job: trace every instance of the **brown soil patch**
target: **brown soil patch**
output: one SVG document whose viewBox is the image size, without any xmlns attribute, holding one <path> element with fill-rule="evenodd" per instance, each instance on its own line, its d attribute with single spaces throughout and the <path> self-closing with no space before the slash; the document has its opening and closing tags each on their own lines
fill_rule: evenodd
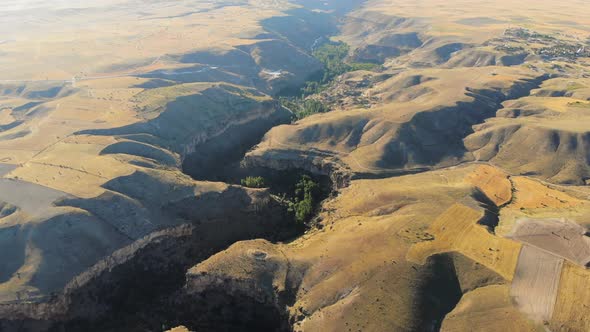
<svg viewBox="0 0 590 332">
<path fill-rule="evenodd" d="M 532 318 L 540 322 L 549 320 L 552 316 L 558 288 L 560 274 L 563 263 L 563 259 L 531 246 L 524 246 L 520 254 L 518 264 L 510 293 L 519 309 L 527 314 Z"/>
<path fill-rule="evenodd" d="M 551 219 L 533 219 L 523 218 L 518 220 L 512 233 L 509 237 L 521 242 L 525 243 L 549 252 L 555 255 L 569 260 L 582 266 L 586 266 L 590 261 L 590 238 L 585 235 L 586 231 L 584 228 L 576 224 L 565 220 Z"/>
</svg>

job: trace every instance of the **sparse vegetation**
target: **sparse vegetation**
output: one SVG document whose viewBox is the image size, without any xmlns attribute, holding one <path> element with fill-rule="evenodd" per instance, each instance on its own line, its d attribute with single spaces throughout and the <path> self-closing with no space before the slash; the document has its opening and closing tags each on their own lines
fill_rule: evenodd
<svg viewBox="0 0 590 332">
<path fill-rule="evenodd" d="M 321 83 L 327 83 L 336 77 L 347 72 L 352 68 L 343 61 L 348 55 L 350 48 L 346 43 L 326 43 L 312 52 L 313 56 L 323 63 L 324 67 L 324 74 Z"/>
<path fill-rule="evenodd" d="M 570 60 L 574 60 L 579 57 L 586 57 L 590 56 L 590 50 L 586 50 L 585 46 L 578 44 L 572 44 L 560 41 L 560 42 L 538 50 L 537 53 L 542 56 L 546 59 L 554 59 L 561 58 Z"/>
<path fill-rule="evenodd" d="M 547 34 L 542 34 L 523 28 L 510 28 L 506 30 L 504 34 L 507 36 L 511 36 L 522 39 L 529 40 L 553 40 L 556 38 L 552 36 Z"/>
<path fill-rule="evenodd" d="M 356 71 L 360 70 L 369 71 L 373 71 L 377 70 L 380 66 L 380 65 L 374 63 L 364 62 L 356 62 L 349 64 L 350 68 L 349 72 L 350 71 Z"/>
<path fill-rule="evenodd" d="M 294 118 L 296 120 L 298 120 L 314 114 L 320 113 L 324 113 L 330 111 L 330 110 L 325 104 L 318 100 L 313 99 L 295 98 L 282 98 L 281 101 L 283 106 L 287 108 L 293 112 Z"/>
<path fill-rule="evenodd" d="M 335 43 L 331 42 L 321 46 L 312 52 L 312 55 L 320 61 L 324 66 L 324 70 L 323 74 L 319 80 L 307 81 L 300 91 L 300 96 L 292 97 L 285 97 L 281 98 L 282 105 L 291 110 L 294 114 L 294 119 L 298 120 L 314 114 L 327 112 L 331 109 L 319 100 L 306 98 L 311 95 L 324 92 L 335 78 L 347 72 L 361 70 L 374 70 L 379 66 L 372 63 L 348 63 L 345 61 L 348 56 L 350 49 L 349 45 L 343 42 Z"/>
<path fill-rule="evenodd" d="M 259 176 L 255 177 L 249 176 L 241 180 L 241 185 L 245 187 L 252 188 L 264 188 L 266 185 L 264 178 L 263 178 Z"/>
<path fill-rule="evenodd" d="M 566 90 L 569 91 L 574 91 L 580 89 L 586 88 L 588 87 L 580 83 L 576 82 L 570 82 L 567 86 Z"/>
<path fill-rule="evenodd" d="M 289 188 L 285 188 L 287 192 L 277 196 L 283 204 L 287 206 L 289 212 L 293 213 L 294 218 L 296 223 L 302 225 L 312 217 L 315 207 L 320 199 L 320 185 L 310 175 L 297 175 L 293 174 L 293 176 L 288 176 Z M 274 187 L 281 186 L 280 181 L 270 183 L 260 176 L 249 176 L 241 180 L 241 185 L 250 188 L 264 188 L 270 186 Z"/>
<path fill-rule="evenodd" d="M 379 66 L 372 63 L 355 63 L 357 62 L 348 63 L 345 61 L 350 51 L 350 46 L 342 42 L 337 43 L 327 43 L 315 50 L 312 55 L 324 64 L 324 74 L 320 83 L 322 84 L 326 84 L 333 80 L 334 78 L 347 72 L 359 70 L 374 70 Z"/>
<path fill-rule="evenodd" d="M 494 49 L 498 51 L 503 51 L 512 54 L 516 53 L 520 53 L 525 52 L 525 50 L 522 46 L 518 46 L 506 44 L 504 43 L 505 44 L 501 44 L 494 47 Z M 485 46 L 487 44 L 490 42 L 486 42 Z"/>
<path fill-rule="evenodd" d="M 572 102 L 568 103 L 568 106 L 572 107 L 583 108 L 590 108 L 590 102 L 586 102 L 576 101 L 577 102 Z"/>
</svg>

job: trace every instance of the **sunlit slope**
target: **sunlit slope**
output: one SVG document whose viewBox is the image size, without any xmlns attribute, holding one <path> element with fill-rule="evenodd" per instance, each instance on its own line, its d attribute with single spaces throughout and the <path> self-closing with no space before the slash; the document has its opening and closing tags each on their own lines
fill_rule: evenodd
<svg viewBox="0 0 590 332">
<path fill-rule="evenodd" d="M 133 1 L 75 2 L 52 4 L 31 1 L 26 3 L 5 2 L 0 7 L 2 31 L 7 32 L 0 42 L 0 174 L 0 200 L 1 204 L 0 241 L 6 260 L 0 280 L 1 301 L 41 300 L 51 293 L 61 291 L 70 280 L 113 252 L 155 231 L 185 223 L 194 212 L 180 212 L 199 197 L 220 197 L 245 207 L 258 201 L 246 191 L 223 184 L 198 183 L 182 173 L 183 161 L 199 146 L 232 130 L 234 141 L 216 148 L 221 154 L 240 140 L 259 136 L 272 126 L 289 121 L 290 113 L 265 94 L 300 82 L 320 68 L 317 61 L 290 42 L 276 35 L 265 34 L 265 19 L 285 17 L 284 11 L 297 7 L 281 1 L 178 2 L 138 3 Z M 280 78 L 264 73 L 281 70 Z M 59 248 L 51 249 L 51 243 L 60 243 Z M 212 205 L 209 215 L 219 212 Z M 286 63 L 285 54 L 294 61 Z"/>
<path fill-rule="evenodd" d="M 273 128 L 256 148 L 246 155 L 245 164 L 280 169 L 303 168 L 311 172 L 333 176 L 340 195 L 323 204 L 316 228 L 293 242 L 275 245 L 262 241 L 241 242 L 194 267 L 187 275 L 186 292 L 193 296 L 225 285 L 232 294 L 244 294 L 281 309 L 287 306 L 288 319 L 296 330 L 385 330 L 502 331 L 587 330 L 588 318 L 583 316 L 587 292 L 572 294 L 573 284 L 583 288 L 587 281 L 589 193 L 586 187 L 590 165 L 588 157 L 588 57 L 588 7 L 579 1 L 551 2 L 376 1 L 350 14 L 337 38 L 353 46 L 349 61 L 368 61 L 381 65 L 377 70 L 352 72 L 339 77 L 332 86 L 311 97 L 332 106 L 333 112 L 313 115 L 292 124 Z"/>
<path fill-rule="evenodd" d="M 192 205 L 198 200 L 207 205 L 205 197 L 215 196 L 222 197 L 226 204 L 249 204 L 257 199 L 242 199 L 248 192 L 219 183 L 198 183 L 181 172 L 182 160 L 197 146 L 233 127 L 253 122 L 263 126 L 271 126 L 275 121 L 282 122 L 289 115 L 267 97 L 251 90 L 229 85 L 205 83 L 150 89 L 132 89 L 133 104 L 150 106 L 132 108 L 134 123 L 112 129 L 100 129 L 100 121 L 89 130 L 82 126 L 62 137 L 55 137 L 55 142 L 40 139 L 33 133 L 22 138 L 38 144 L 52 144 L 37 151 L 31 159 L 7 169 L 1 182 L 0 201 L 4 202 L 2 211 L 0 244 L 6 248 L 6 267 L 3 271 L 0 293 L 2 301 L 27 300 L 39 299 L 59 290 L 72 278 L 116 250 L 155 231 L 186 222 L 178 214 L 191 215 Z M 214 205 L 201 210 L 201 217 L 218 213 Z M 48 110 L 47 119 L 58 114 L 61 109 Z M 21 125 L 35 128 L 35 119 Z M 88 96 L 71 95 L 72 102 Z M 183 135 L 176 132 L 184 123 Z M 99 118 L 104 114 L 99 111 L 94 115 Z M 97 88 L 97 96 L 105 92 Z"/>
<path fill-rule="evenodd" d="M 383 66 L 375 72 L 361 71 L 345 74 L 333 86 L 313 97 L 328 103 L 336 112 L 309 117 L 292 126 L 275 128 L 247 159 L 254 165 L 272 164 L 276 167 L 298 164 L 327 173 L 334 169 L 357 176 L 393 174 L 453 165 L 467 161 L 490 161 L 514 173 L 532 175 L 561 184 L 584 184 L 589 176 L 587 137 L 588 101 L 589 52 L 586 8 L 575 1 L 565 4 L 549 2 L 513 4 L 507 1 L 492 4 L 481 0 L 474 3 L 425 1 L 393 3 L 386 1 L 375 1 L 350 14 L 337 38 L 354 46 L 348 60 L 374 62 Z M 569 16 L 572 7 L 584 7 Z M 300 162 L 300 155 L 306 156 L 307 162 Z M 520 149 L 521 142 L 525 142 L 526 149 Z"/>
<path fill-rule="evenodd" d="M 170 55 L 187 53 L 191 51 L 217 49 L 228 50 L 237 45 L 252 43 L 257 34 L 262 32 L 259 23 L 262 19 L 277 15 L 291 6 L 286 1 L 192 1 L 179 3 L 174 1 L 148 2 L 116 0 L 112 1 L 89 2 L 85 1 L 65 2 L 50 6 L 42 2 L 28 1 L 24 3 L 4 3 L 0 5 L 1 29 L 4 33 L 0 45 L 0 66 L 4 68 L 2 80 L 70 80 L 73 76 L 77 78 L 135 74 L 165 67 Z"/>
<path fill-rule="evenodd" d="M 398 18 L 406 19 L 411 22 L 425 23 L 429 28 L 424 34 L 439 37 L 455 37 L 466 42 L 481 43 L 502 33 L 507 27 L 516 26 L 521 26 L 535 30 L 572 35 L 582 38 L 589 33 L 588 25 L 590 21 L 590 10 L 582 0 L 570 0 L 557 3 L 549 0 L 537 1 L 521 1 L 516 3 L 512 1 L 502 0 L 492 2 L 481 0 L 472 1 L 468 0 L 445 1 L 435 0 L 403 1 L 383 0 L 377 0 L 371 2 L 365 11 Z"/>
<path fill-rule="evenodd" d="M 294 302 L 286 302 L 296 330 L 340 330 L 352 327 L 365 330 L 406 330 L 427 329 L 443 320 L 442 331 L 459 331 L 467 326 L 474 329 L 499 331 L 504 328 L 516 328 L 523 331 L 542 331 L 542 322 L 515 306 L 511 299 L 520 284 L 529 282 L 516 275 L 517 265 L 526 269 L 520 260 L 522 243 L 496 235 L 485 225 L 494 214 L 485 215 L 499 207 L 492 202 L 498 190 L 489 187 L 489 180 L 495 178 L 500 184 L 504 178 L 509 189 L 511 185 L 506 174 L 492 167 L 477 165 L 437 171 L 385 180 L 356 180 L 338 197 L 326 203 L 321 214 L 321 227 L 290 243 L 275 245 L 261 241 L 242 242 L 198 265 L 189 271 L 186 288 L 189 293 L 215 289 L 221 284 L 231 288 L 234 294 L 243 292 L 265 303 L 274 303 L 280 308 L 286 299 L 295 298 Z M 558 305 L 548 318 L 574 330 L 584 323 L 572 322 L 564 323 Z M 553 294 L 548 287 L 546 298 L 551 302 L 563 291 L 556 289 Z M 564 288 L 571 283 L 586 281 L 561 281 L 557 278 L 556 287 Z M 534 268 L 540 262 L 533 260 L 528 264 Z M 570 267 L 583 274 L 584 267 Z M 505 199 L 500 199 L 499 205 L 507 203 Z M 562 272 L 558 268 L 556 277 Z"/>
<path fill-rule="evenodd" d="M 0 298 L 2 315 L 42 319 L 97 312 L 109 306 L 108 299 L 84 295 L 87 290 L 122 296 L 116 278 L 145 273 L 166 284 L 169 261 L 181 260 L 185 267 L 207 259 L 188 271 L 185 288 L 171 294 L 198 298 L 209 291 L 249 297 L 286 315 L 285 324 L 298 331 L 379 331 L 480 330 L 501 331 L 588 330 L 588 277 L 590 212 L 589 191 L 590 50 L 589 7 L 581 1 L 409 1 L 369 0 L 361 6 L 353 1 L 316 2 L 306 11 L 296 5 L 310 1 L 159 1 L 151 3 L 115 0 L 91 4 L 81 1 L 56 4 L 5 2 L 0 6 L 0 61 Z M 290 221 L 270 192 L 217 182 L 195 181 L 186 174 L 187 159 L 198 172 L 217 174 L 232 154 L 249 151 L 240 165 L 246 168 L 311 172 L 332 177 L 335 191 L 305 234 L 284 244 L 258 240 L 234 243 L 239 240 L 264 237 Z M 299 87 L 321 70 L 321 63 L 309 53 L 330 35 L 352 46 L 346 61 L 373 64 L 335 78 L 332 85 L 309 97 L 326 104 L 333 110 L 290 123 L 292 114 L 274 97 L 291 91 L 300 96 Z M 148 274 L 132 262 L 143 254 L 154 258 Z M 46 299 L 56 292 L 57 309 L 28 303 Z M 349 16 L 335 20 L 333 13 L 357 7 Z M 186 256 L 185 245 L 198 254 Z"/>
<path fill-rule="evenodd" d="M 463 138 L 469 134 L 472 126 L 494 116 L 503 101 L 525 95 L 540 84 L 545 77 L 541 74 L 522 68 L 483 67 L 479 68 L 435 69 L 414 70 L 407 74 L 402 73 L 377 84 L 367 92 L 384 102 L 369 109 L 348 110 L 328 113 L 307 118 L 293 125 L 278 127 L 269 132 L 260 146 L 246 157 L 254 163 L 280 163 L 283 158 L 286 163 L 292 162 L 288 158 L 298 159 L 298 153 L 289 154 L 289 151 L 297 151 L 304 155 L 318 155 L 333 159 L 355 173 L 383 173 L 389 171 L 401 171 L 454 165 L 462 161 L 475 160 L 463 142 Z M 421 93 L 413 94 L 419 88 Z"/>
<path fill-rule="evenodd" d="M 589 144 L 590 132 L 587 125 L 590 120 L 590 95 L 586 90 L 587 80 L 568 81 L 561 79 L 555 79 L 545 82 L 540 89 L 533 92 L 533 96 L 504 103 L 503 108 L 499 110 L 496 117 L 475 128 L 475 133 L 465 139 L 466 145 L 478 160 L 486 160 L 502 166 L 516 173 L 536 175 L 557 183 L 584 184 L 590 177 L 588 162 L 590 158 L 590 148 Z"/>
</svg>

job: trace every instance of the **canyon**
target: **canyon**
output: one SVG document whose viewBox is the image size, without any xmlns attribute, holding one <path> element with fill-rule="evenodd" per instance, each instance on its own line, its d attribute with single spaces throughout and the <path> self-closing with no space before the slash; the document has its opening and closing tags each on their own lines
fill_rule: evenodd
<svg viewBox="0 0 590 332">
<path fill-rule="evenodd" d="M 324 1 L 293 0 L 161 1 L 112 0 L 101 2 L 61 4 L 47 7 L 42 3 L 0 5 L 0 16 L 8 37 L 0 43 L 0 238 L 0 331 L 163 331 L 177 327 L 199 331 L 506 331 L 589 331 L 590 285 L 590 74 L 588 6 L 574 0 L 562 2 L 454 1 Z M 319 187 L 304 223 L 296 219 L 300 178 Z M 261 188 L 244 185 L 247 177 L 263 178 Z M 309 101 L 324 107 L 300 117 Z M 44 31 L 36 31 L 31 22 L 46 24 Z M 346 49 L 344 57 L 328 53 Z"/>
</svg>

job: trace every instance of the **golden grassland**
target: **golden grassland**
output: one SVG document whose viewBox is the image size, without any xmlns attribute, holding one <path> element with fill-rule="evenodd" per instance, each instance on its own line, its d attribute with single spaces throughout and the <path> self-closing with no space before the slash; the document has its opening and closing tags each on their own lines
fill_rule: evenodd
<svg viewBox="0 0 590 332">
<path fill-rule="evenodd" d="M 152 3 L 148 5 L 138 6 L 129 1 L 92 2 L 79 6 L 73 3 L 71 8 L 26 8 L 27 20 L 17 20 L 24 15 L 12 10 L 0 26 L 11 38 L 1 46 L 10 57 L 2 57 L 3 79 L 70 80 L 73 76 L 88 77 L 118 75 L 123 76 L 156 69 L 161 59 L 169 54 L 181 54 L 196 50 L 229 49 L 234 46 L 251 43 L 254 36 L 261 32 L 259 21 L 265 18 L 281 15 L 281 11 L 293 6 L 284 1 L 230 1 L 220 4 L 213 1 L 193 1 L 177 3 Z"/>
<path fill-rule="evenodd" d="M 501 206 L 511 202 L 511 184 L 506 173 L 490 165 L 474 164 L 454 168 L 398 177 L 394 179 L 356 180 L 338 196 L 325 203 L 321 215 L 322 228 L 312 230 L 294 241 L 275 245 L 262 240 L 241 242 L 196 266 L 192 273 L 196 275 L 205 272 L 214 276 L 243 282 L 247 280 L 272 280 L 273 289 L 281 291 L 297 280 L 296 301 L 289 309 L 293 317 L 305 312 L 305 318 L 295 324 L 295 331 L 318 330 L 336 331 L 351 328 L 377 330 L 381 328 L 408 329 L 415 328 L 418 310 L 415 306 L 420 299 L 421 281 L 428 268 L 429 260 L 437 254 L 452 255 L 456 273 L 465 292 L 456 307 L 446 316 L 442 326 L 442 331 L 461 331 L 468 327 L 501 331 L 509 327 L 517 331 L 543 331 L 542 322 L 536 322 L 515 307 L 510 294 L 510 289 L 523 244 L 494 234 L 478 223 L 484 217 L 484 210 L 470 197 L 477 189 Z M 559 294 L 564 288 L 584 281 L 568 281 L 568 268 L 564 268 Z M 498 187 L 490 185 L 495 181 L 502 185 Z M 523 182 L 516 179 L 516 186 Z"/>
<path fill-rule="evenodd" d="M 7 176 L 53 188 L 79 197 L 89 198 L 98 196 L 106 190 L 100 186 L 116 177 L 128 175 L 134 172 L 135 168 L 128 164 L 120 161 L 111 155 L 100 155 L 101 151 L 109 145 L 117 142 L 111 138 L 86 136 L 76 136 L 61 141 L 49 147 Z"/>
<path fill-rule="evenodd" d="M 417 174 L 355 181 L 322 205 L 320 227 L 291 242 L 275 244 L 260 240 L 239 243 L 200 264 L 188 273 L 212 272 L 242 280 L 254 277 L 262 282 L 270 276 L 272 289 L 281 292 L 289 287 L 287 280 L 297 274 L 296 300 L 290 310 L 293 317 L 305 312 L 306 318 L 297 322 L 294 329 L 315 331 L 378 330 L 375 326 L 398 330 L 417 330 L 420 305 L 430 294 L 420 294 L 432 258 L 439 254 L 453 256 L 455 264 L 462 259 L 486 271 L 497 284 L 470 287 L 443 322 L 442 331 L 459 331 L 481 327 L 491 331 L 543 331 L 511 303 L 509 283 L 514 279 L 522 244 L 506 238 L 519 218 L 567 218 L 582 224 L 590 215 L 589 191 L 587 187 L 559 186 L 540 181 L 567 183 L 584 178 L 582 136 L 588 132 L 590 81 L 584 77 L 587 63 L 540 63 L 537 58 L 521 66 L 468 66 L 464 58 L 445 64 L 428 45 L 456 43 L 477 44 L 502 35 L 506 28 L 523 27 L 572 41 L 589 36 L 590 8 L 584 1 L 507 1 L 372 0 L 352 16 L 357 18 L 338 38 L 358 46 L 366 41 L 358 36 L 382 14 L 386 23 L 407 18 L 387 33 L 417 33 L 428 46 L 384 64 L 384 78 L 362 92 L 378 101 L 368 109 L 352 108 L 315 115 L 291 125 L 274 128 L 251 154 L 263 155 L 274 150 L 319 151 L 338 159 L 353 173 L 387 174 L 392 168 L 382 165 L 393 144 L 403 140 L 402 149 L 412 145 L 402 139 L 417 114 L 474 102 L 473 91 L 507 91 L 523 81 L 538 78 L 542 73 L 557 74 L 566 67 L 565 77 L 548 79 L 528 96 L 504 102 L 496 117 L 472 128 L 475 133 L 464 139 L 465 151 L 438 161 L 432 168 L 445 168 Z M 198 51 L 221 52 L 256 42 L 255 37 L 263 31 L 260 22 L 295 7 L 285 1 L 194 1 L 147 5 L 140 9 L 127 7 L 128 1 L 114 0 L 82 8 L 35 9 L 27 21 L 0 20 L 0 31 L 9 31 L 10 39 L 0 45 L 3 94 L 0 98 L 0 126 L 23 123 L 0 133 L 0 162 L 19 166 L 3 178 L 30 182 L 82 198 L 94 198 L 106 192 L 105 183 L 138 171 L 130 155 L 101 153 L 108 146 L 125 141 L 109 136 L 78 134 L 80 130 L 118 128 L 158 118 L 169 102 L 221 85 L 217 82 L 201 82 L 142 89 L 150 80 L 131 76 L 157 70 L 191 69 L 177 58 Z M 587 312 L 590 307 L 590 276 L 587 270 L 566 261 L 561 272 L 558 294 L 550 324 L 554 330 L 590 331 Z M 29 284 L 44 261 L 43 251 L 28 245 L 24 264 L 13 277 L 0 285 L 0 298 L 13 298 L 15 290 L 36 292 Z M 29 89 L 35 83 L 11 80 L 37 80 L 64 88 L 54 98 L 36 98 L 12 92 L 14 85 Z M 178 170 L 159 165 L 151 172 L 171 186 L 194 183 Z M 477 201 L 480 193 L 500 209 L 500 223 L 494 233 L 479 223 L 485 216 L 486 202 Z M 268 101 L 271 97 L 237 85 L 223 84 L 232 94 L 258 102 Z M 556 157 L 551 139 L 556 132 L 564 142 L 578 138 L 579 144 Z M 479 52 L 501 57 L 492 47 L 485 46 L 459 54 L 466 57 L 479 57 Z M 228 185 L 206 182 L 194 191 L 222 191 Z M 408 163 L 398 168 L 403 171 L 418 169 L 420 156 L 410 154 Z M 517 126 L 531 139 L 524 141 L 504 133 Z M 21 211 L 1 221 L 5 227 L 27 217 Z M 438 138 L 416 137 L 427 146 L 437 144 Z M 262 253 L 272 267 L 271 272 L 258 263 Z M 471 159 L 490 162 L 448 167 Z M 23 112 L 15 111 L 31 102 L 41 102 Z M 412 62 L 414 58 L 433 67 L 424 69 Z M 369 72 L 349 73 L 357 81 Z M 470 267 L 456 277 L 470 279 Z M 538 170 L 551 170 L 552 174 L 541 174 Z M 535 173 L 538 179 L 521 175 Z M 176 163 L 181 158 L 170 152 Z"/>
<path fill-rule="evenodd" d="M 569 262 L 565 262 L 561 275 L 558 293 L 550 327 L 557 331 L 586 331 L 590 330 L 590 323 L 587 314 L 590 309 L 590 271 L 573 264 Z"/>
<path fill-rule="evenodd" d="M 513 198 L 512 191 L 512 184 L 508 177 L 508 174 L 498 168 L 488 165 L 481 165 L 466 177 L 467 181 L 475 186 L 479 189 L 497 206 L 502 206 L 510 202 Z"/>
<path fill-rule="evenodd" d="M 478 222 L 484 217 L 484 209 L 471 197 L 478 189 L 496 204 L 509 210 L 524 207 L 534 216 L 543 216 L 544 204 L 565 215 L 569 215 L 570 204 L 586 204 L 582 201 L 545 186 L 540 181 L 522 177 L 508 177 L 508 173 L 490 165 L 473 164 L 458 167 L 389 179 L 355 180 L 336 197 L 325 202 L 321 216 L 322 228 L 312 230 L 298 239 L 288 243 L 274 245 L 264 241 L 241 242 L 198 265 L 194 271 L 211 273 L 222 278 L 241 280 L 266 280 L 271 275 L 274 289 L 281 291 L 289 287 L 286 280 L 298 276 L 297 300 L 289 309 L 293 317 L 305 312 L 305 318 L 295 324 L 295 331 L 316 330 L 337 331 L 350 328 L 371 329 L 387 328 L 408 329 L 416 327 L 417 308 L 413 306 L 420 298 L 420 284 L 430 259 L 438 254 L 457 255 L 454 262 L 457 275 L 465 292 L 456 307 L 446 316 L 442 326 L 442 331 L 461 331 L 469 327 L 498 331 L 510 328 L 519 331 L 544 331 L 543 321 L 536 321 L 515 307 L 509 290 L 519 261 L 522 243 L 492 233 Z M 551 324 L 563 324 L 565 330 L 578 331 L 588 322 L 574 306 L 586 304 L 585 292 L 571 296 L 575 287 L 583 288 L 587 272 L 566 262 L 558 286 L 558 298 Z M 254 257 L 263 256 L 270 262 L 266 266 Z M 485 284 L 475 271 L 480 271 L 491 284 Z"/>
<path fill-rule="evenodd" d="M 507 330 L 520 332 L 545 331 L 541 324 L 536 324 L 521 314 L 513 304 L 510 295 L 510 285 L 491 285 L 476 289 L 464 295 L 453 311 L 446 316 L 440 331 L 449 332 L 454 332 L 467 331 L 477 327 L 481 327 L 490 332 L 502 332 Z"/>
<path fill-rule="evenodd" d="M 566 188 L 552 185 L 551 187 L 538 181 L 525 177 L 516 176 L 511 178 L 514 188 L 514 198 L 510 204 L 503 208 L 500 214 L 500 222 L 496 229 L 496 233 L 503 236 L 509 234 L 512 230 L 517 219 L 521 217 L 529 217 L 534 216 L 540 218 L 560 218 L 567 217 L 579 223 L 584 223 L 586 219 L 590 214 L 590 206 L 588 200 L 588 194 L 575 188 L 570 188 L 571 192 L 567 193 Z"/>
<path fill-rule="evenodd" d="M 313 149 L 327 151 L 336 156 L 355 172 L 380 172 L 389 167 L 379 166 L 393 149 L 387 145 L 406 138 L 403 129 L 418 113 L 431 111 L 445 106 L 451 108 L 464 103 L 472 102 L 474 98 L 466 93 L 466 88 L 477 90 L 482 89 L 499 90 L 508 89 L 522 80 L 535 78 L 536 73 L 525 68 L 505 67 L 480 67 L 482 68 L 423 69 L 412 70 L 413 76 L 429 77 L 416 87 L 429 92 L 412 98 L 411 88 L 401 89 L 409 75 L 399 74 L 376 84 L 367 94 L 384 101 L 370 109 L 352 109 L 315 115 L 300 121 L 294 125 L 276 127 L 268 133 L 263 141 L 251 154 L 258 155 L 274 149 L 279 150 L 292 149 L 306 151 Z M 405 98 L 395 97 L 404 101 L 390 100 L 389 94 L 401 92 L 409 95 Z M 458 161 L 451 158 L 440 160 L 440 166 L 450 166 Z M 404 168 L 420 167 L 420 162 L 409 159 Z M 424 145 L 437 144 L 432 138 L 424 138 Z M 419 151 L 416 159 L 423 157 Z M 305 135 L 311 131 L 315 135 Z"/>
<path fill-rule="evenodd" d="M 528 144 L 524 150 L 517 140 L 506 145 L 500 140 L 484 148 L 512 148 L 506 163 L 499 158 L 487 164 L 479 163 L 410 175 L 374 180 L 355 180 L 336 197 L 323 205 L 321 229 L 312 231 L 292 242 L 261 250 L 280 250 L 294 266 L 305 266 L 292 315 L 305 311 L 307 317 L 296 324 L 296 330 L 324 330 L 373 329 L 380 322 L 392 329 L 404 330 L 413 326 L 417 272 L 438 254 L 457 254 L 498 275 L 497 284 L 468 290 L 443 323 L 442 331 L 487 330 L 544 331 L 543 322 L 534 322 L 514 305 L 510 290 L 523 244 L 503 236 L 511 231 L 517 218 L 523 216 L 543 218 L 564 217 L 582 223 L 588 215 L 588 191 L 574 186 L 557 186 L 541 181 L 568 183 L 585 178 L 571 161 L 583 160 L 577 150 L 567 154 L 549 154 L 551 143 Z M 384 175 L 383 156 L 400 142 L 400 151 L 412 145 L 401 138 L 400 129 L 419 113 L 472 101 L 471 91 L 507 91 L 522 81 L 540 77 L 541 73 L 557 74 L 556 67 L 567 68 L 565 77 L 548 79 L 528 96 L 504 102 L 496 117 L 472 129 L 489 142 L 489 132 L 511 126 L 545 130 L 540 134 L 531 135 L 532 140 L 557 132 L 564 135 L 561 143 L 572 135 L 585 135 L 588 116 L 576 103 L 586 101 L 588 82 L 581 76 L 588 71 L 580 63 L 570 64 L 557 61 L 550 64 L 531 58 L 530 63 L 509 67 L 490 65 L 472 67 L 458 61 L 455 69 L 438 63 L 430 49 L 417 51 L 385 63 L 385 72 L 391 75 L 361 92 L 377 100 L 369 109 L 353 107 L 309 117 L 294 124 L 273 129 L 250 156 L 262 156 L 277 151 L 317 152 L 340 161 L 352 172 Z M 587 36 L 590 13 L 587 6 L 575 14 L 571 14 L 571 6 L 583 6 L 582 2 L 557 3 L 552 2 L 418 1 L 400 1 L 376 0 L 355 14 L 339 38 L 354 46 L 379 39 L 368 26 L 385 26 L 400 34 L 418 31 L 420 38 L 436 46 L 454 42 L 479 43 L 501 36 L 508 27 L 523 27 L 570 41 L 583 40 Z M 574 331 L 587 329 L 587 321 L 569 301 L 563 309 L 555 306 L 555 321 L 566 321 L 558 312 L 564 310 L 575 322 L 564 327 Z M 500 211 L 500 223 L 494 232 L 479 223 L 494 213 L 475 199 L 482 192 Z M 532 174 L 525 156 L 548 157 L 537 164 L 540 169 L 564 171 L 560 176 L 540 174 L 529 177 L 521 174 Z M 224 266 L 231 277 L 231 262 L 240 261 L 238 252 L 247 252 L 247 243 L 208 268 Z M 464 145 L 476 161 L 489 161 L 483 156 L 468 137 Z M 569 281 L 567 275 L 560 285 L 558 299 L 568 283 L 581 286 L 583 281 Z M 423 68 L 410 62 L 411 58 L 423 59 L 434 68 Z M 463 52 L 489 52 L 499 56 L 490 46 Z M 348 74 L 347 79 L 358 81 L 366 72 Z M 399 169 L 405 171 L 417 166 L 409 162 Z M 560 168 L 555 159 L 567 160 L 568 164 Z M 444 167 L 456 163 L 443 161 L 436 166 Z M 366 39 L 358 39 L 365 29 L 369 32 Z M 435 144 L 435 138 L 425 137 L 426 143 Z M 383 19 L 381 15 L 395 15 L 396 19 Z M 567 262 L 561 276 L 568 272 Z"/>
<path fill-rule="evenodd" d="M 434 240 L 415 244 L 408 253 L 408 260 L 423 263 L 427 257 L 437 253 L 452 251 L 457 251 L 498 273 L 507 280 L 512 280 L 518 259 L 521 245 L 513 241 L 497 237 L 477 223 L 483 216 L 481 212 L 460 204 L 455 204 L 437 218 L 427 230 L 434 236 Z"/>
<path fill-rule="evenodd" d="M 529 0 L 516 2 L 507 0 L 503 0 L 491 2 L 482 0 L 473 1 L 469 0 L 448 1 L 428 0 L 411 1 L 407 0 L 398 1 L 388 0 L 373 1 L 369 10 L 398 17 L 407 17 L 409 13 L 419 13 L 418 18 L 426 21 L 431 27 L 427 34 L 443 36 L 454 35 L 475 42 L 481 42 L 501 34 L 507 26 L 523 26 L 530 29 L 576 36 L 584 36 L 588 34 L 588 26 L 590 22 L 590 10 L 584 1 L 574 0 L 557 3 L 548 0 L 536 1 Z"/>
</svg>

